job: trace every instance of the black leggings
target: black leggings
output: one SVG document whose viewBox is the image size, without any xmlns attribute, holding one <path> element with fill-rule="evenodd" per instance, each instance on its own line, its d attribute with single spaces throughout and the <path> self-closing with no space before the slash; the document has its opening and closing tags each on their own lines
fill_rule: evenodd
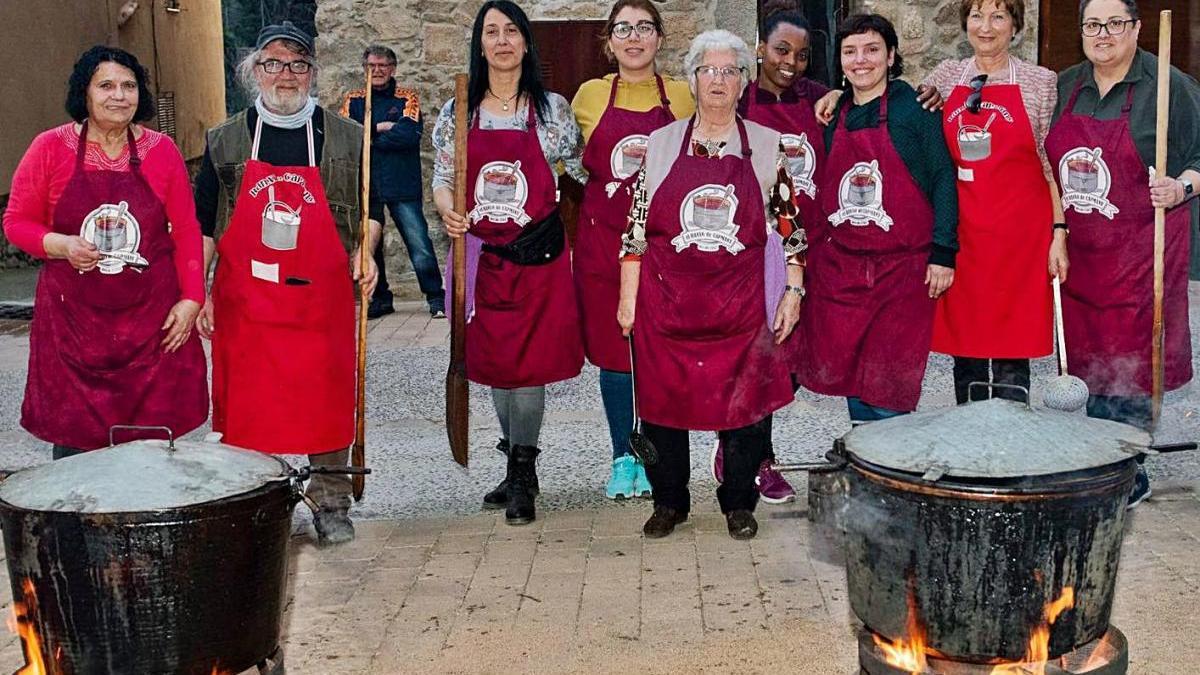
<svg viewBox="0 0 1200 675">
<path fill-rule="evenodd" d="M 771 435 L 772 417 L 768 416 L 758 422 L 744 427 L 719 432 L 724 458 L 722 483 L 716 490 L 722 513 L 738 510 L 754 510 L 759 494 L 755 484 L 758 469 L 767 454 Z M 655 505 L 668 507 L 686 514 L 690 512 L 690 493 L 688 487 L 690 476 L 690 452 L 688 431 L 657 425 L 643 421 L 642 430 L 658 451 L 659 463 L 645 468 L 653 490 Z"/>
<path fill-rule="evenodd" d="M 1030 361 L 1026 359 L 992 359 L 961 357 L 955 356 L 953 370 L 956 401 L 960 405 L 968 402 L 968 392 L 972 401 L 986 400 L 993 397 L 1023 402 L 1027 399 L 1023 392 L 1005 387 L 991 389 L 984 386 L 978 386 L 968 389 L 971 382 L 979 382 L 1016 385 L 1028 390 L 1030 386 Z"/>
</svg>

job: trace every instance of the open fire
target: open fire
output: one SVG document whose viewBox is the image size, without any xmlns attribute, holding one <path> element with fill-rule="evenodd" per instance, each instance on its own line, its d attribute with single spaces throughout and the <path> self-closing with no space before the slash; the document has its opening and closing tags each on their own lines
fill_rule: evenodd
<svg viewBox="0 0 1200 675">
<path fill-rule="evenodd" d="M 907 595 L 908 612 L 906 622 L 907 637 L 890 641 L 872 633 L 872 639 L 888 665 L 911 675 L 925 675 L 938 672 L 930 667 L 930 658 L 944 658 L 941 654 L 927 646 L 927 637 L 910 579 Z M 1041 622 L 1032 628 L 1024 657 L 1021 661 L 995 664 L 988 675 L 1047 675 L 1047 666 L 1050 661 L 1049 647 L 1051 628 L 1063 612 L 1075 606 L 1074 587 L 1065 587 L 1056 599 L 1045 605 Z"/>
<path fill-rule="evenodd" d="M 36 593 L 32 580 L 25 578 L 22 583 L 22 598 L 13 600 L 13 612 L 8 621 L 9 630 L 21 638 L 25 656 L 26 665 L 15 672 L 14 675 L 48 675 L 49 672 L 43 659 L 41 640 L 37 632 L 35 624 Z"/>
</svg>

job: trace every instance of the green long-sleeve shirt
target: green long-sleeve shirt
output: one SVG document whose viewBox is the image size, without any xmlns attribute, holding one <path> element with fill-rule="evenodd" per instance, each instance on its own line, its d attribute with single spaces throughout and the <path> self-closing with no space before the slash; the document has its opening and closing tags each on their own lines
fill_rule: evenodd
<svg viewBox="0 0 1200 675">
<path fill-rule="evenodd" d="M 917 101 L 915 90 L 904 81 L 894 80 L 888 86 L 888 113 L 887 128 L 894 147 L 917 184 L 928 199 L 934 211 L 933 248 L 928 262 L 954 268 L 957 249 L 958 204 L 955 166 L 944 141 L 941 114 L 924 110 Z M 826 147 L 832 152 L 834 133 L 841 108 L 850 105 L 846 118 L 846 130 L 853 131 L 878 125 L 880 99 L 876 99 L 860 106 L 854 104 L 852 95 L 848 90 L 842 98 L 835 121 L 826 127 L 825 136 Z"/>
</svg>

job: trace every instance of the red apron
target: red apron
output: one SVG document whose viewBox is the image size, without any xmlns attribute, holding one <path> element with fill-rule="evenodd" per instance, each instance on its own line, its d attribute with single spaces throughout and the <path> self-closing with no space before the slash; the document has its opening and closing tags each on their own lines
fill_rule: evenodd
<svg viewBox="0 0 1200 675">
<path fill-rule="evenodd" d="M 650 422 L 678 429 L 723 430 L 739 428 L 756 422 L 789 403 L 794 398 L 781 350 L 775 347 L 762 300 L 766 235 L 765 207 L 750 158 L 751 154 L 744 121 L 737 119 L 743 151 L 741 157 L 702 158 L 689 155 L 693 122 L 689 122 L 677 159 L 650 201 L 646 231 L 648 249 L 642 257 L 636 328 L 633 335 L 638 356 L 636 385 L 640 417 Z"/>
<path fill-rule="evenodd" d="M 850 132 L 845 129 L 846 105 L 842 110 L 820 188 L 822 205 L 832 226 L 817 255 L 809 257 L 806 278 L 809 293 L 801 309 L 800 333 L 806 347 L 797 375 L 806 388 L 825 395 L 856 396 L 868 404 L 898 411 L 911 411 L 917 406 L 929 351 L 934 305 L 924 282 L 932 240 L 933 209 L 891 142 L 887 129 L 887 91 L 881 96 L 878 126 Z"/>
<path fill-rule="evenodd" d="M 1086 381 L 1092 394 L 1119 396 L 1147 396 L 1151 389 L 1151 339 L 1153 320 L 1153 267 L 1154 213 L 1149 194 L 1149 172 L 1135 146 L 1128 126 L 1134 88 L 1131 84 L 1121 117 L 1109 121 L 1073 113 L 1083 80 L 1079 80 L 1061 117 L 1049 132 L 1045 146 L 1063 194 L 1062 202 L 1070 232 L 1067 245 L 1072 268 L 1063 289 L 1063 308 L 1066 343 L 1071 371 Z M 1164 389 L 1174 391 L 1192 378 L 1191 347 L 1188 311 L 1189 209 L 1178 206 L 1167 213 L 1166 224 L 1163 318 L 1164 324 Z"/>
<path fill-rule="evenodd" d="M 756 122 L 779 132 L 795 190 L 802 224 L 810 241 L 816 241 L 821 234 L 826 222 L 817 197 L 817 193 L 826 159 L 823 138 L 823 129 L 816 121 L 813 102 L 806 99 L 800 99 L 793 103 L 776 103 L 768 105 L 757 104 L 758 85 L 757 81 L 750 84 L 746 92 L 747 104 L 745 119 Z"/>
<path fill-rule="evenodd" d="M 619 77 L 614 77 L 607 106 L 588 141 L 582 160 L 589 177 L 579 212 L 577 236 L 573 254 L 576 287 L 583 330 L 583 342 L 588 361 L 605 370 L 624 372 L 630 371 L 628 346 L 616 318 L 619 295 L 621 239 L 633 199 L 627 191 L 617 189 L 620 183 L 635 174 L 641 166 L 650 133 L 674 121 L 661 77 L 655 75 L 662 104 L 642 113 L 614 107 Z"/>
<path fill-rule="evenodd" d="M 212 292 L 214 305 L 213 370 L 214 430 L 223 433 L 223 443 L 271 453 L 318 454 L 346 448 L 353 439 L 354 427 L 356 356 L 353 285 L 349 273 L 349 258 L 340 241 L 314 154 L 311 121 L 308 125 L 309 166 L 274 166 L 257 159 L 262 123 L 260 119 L 228 228 L 218 242 L 218 266 Z M 293 244 L 281 242 L 275 223 L 282 221 L 299 229 Z"/>
<path fill-rule="evenodd" d="M 518 265 L 486 250 L 480 254 L 474 288 L 475 312 L 467 327 L 467 375 L 471 381 L 499 388 L 537 386 L 574 377 L 582 369 L 583 351 L 569 253 L 565 250 L 553 261 L 543 265 Z M 515 240 L 525 226 L 551 216 L 557 207 L 556 184 L 539 142 L 534 107 L 530 104 L 526 130 L 480 129 L 477 115 L 468 136 L 469 215 L 472 233 L 486 244 L 501 246 Z"/>
<path fill-rule="evenodd" d="M 788 166 L 800 215 L 799 224 L 804 227 L 809 243 L 819 241 L 828 226 L 817 197 L 817 189 L 826 160 L 822 126 L 817 123 L 813 103 L 805 98 L 787 103 L 779 102 L 767 105 L 758 104 L 758 84 L 756 80 L 748 88 L 746 94 L 746 118 L 779 132 L 782 136 L 780 141 Z M 786 281 L 786 264 L 783 252 L 782 239 L 775 228 L 769 228 L 765 255 L 768 313 L 768 320 L 773 323 L 778 300 L 782 295 Z M 795 370 L 802 355 L 803 340 L 794 333 L 783 344 L 789 369 Z"/>
<path fill-rule="evenodd" d="M 171 308 L 181 299 L 173 258 L 175 248 L 164 207 L 143 177 L 132 129 L 127 134 L 130 159 L 130 171 L 84 170 L 87 128 L 86 121 L 80 134 L 73 174 L 58 202 L 51 222 L 54 233 L 83 237 L 108 254 L 97 268 L 82 275 L 65 260 L 47 260 L 42 267 L 36 290 L 35 315 L 31 328 L 29 370 L 20 424 L 34 436 L 52 443 L 88 450 L 108 445 L 111 425 L 153 425 L 170 427 L 177 437 L 199 427 L 208 415 L 208 400 L 205 357 L 198 337 L 193 334 L 175 353 L 165 353 L 160 345 L 165 333 L 160 329 Z M 119 441 L 162 434 L 121 432 Z"/>
<path fill-rule="evenodd" d="M 1041 357 L 1052 353 L 1052 302 L 1046 260 L 1052 236 L 1053 209 L 1032 126 L 1024 107 L 1020 86 L 1015 83 L 1015 68 L 1010 65 L 1010 84 L 986 86 L 983 106 L 979 113 L 972 113 L 964 107 L 970 88 L 961 80 L 947 99 L 943 126 L 946 141 L 958 171 L 959 241 L 954 284 L 938 301 L 933 330 L 932 349 L 937 352 L 966 357 L 1017 359 Z"/>
</svg>

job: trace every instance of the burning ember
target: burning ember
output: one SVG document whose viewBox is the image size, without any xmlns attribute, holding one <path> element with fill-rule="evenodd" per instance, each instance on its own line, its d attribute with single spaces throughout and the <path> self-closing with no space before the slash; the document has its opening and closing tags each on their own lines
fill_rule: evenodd
<svg viewBox="0 0 1200 675">
<path fill-rule="evenodd" d="M 1065 587 L 1058 599 L 1044 606 L 1042 623 L 1034 628 L 1031 634 L 1024 661 L 1020 663 L 998 665 L 991 671 L 991 675 L 1046 675 L 1046 666 L 1049 656 L 1050 629 L 1062 612 L 1074 606 L 1074 596 L 1073 587 Z"/>
<path fill-rule="evenodd" d="M 14 675 L 48 675 L 48 671 L 42 656 L 41 641 L 35 626 L 33 611 L 36 606 L 36 594 L 34 586 L 30 579 L 25 579 L 22 584 L 23 592 L 23 599 L 13 599 L 13 614 L 8 621 L 9 630 L 21 638 L 25 655 L 26 665 L 15 672 Z"/>
</svg>

